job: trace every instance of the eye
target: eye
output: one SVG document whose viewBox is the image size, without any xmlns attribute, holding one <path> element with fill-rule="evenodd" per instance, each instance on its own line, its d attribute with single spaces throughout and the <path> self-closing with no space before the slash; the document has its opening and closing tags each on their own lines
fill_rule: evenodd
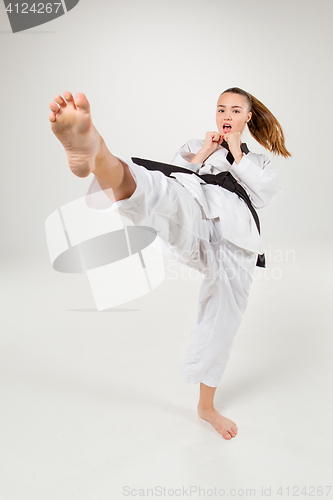
<svg viewBox="0 0 333 500">
<path fill-rule="evenodd" d="M 235 113 L 240 113 L 240 111 L 238 110 L 234 110 Z"/>
<path fill-rule="evenodd" d="M 219 109 L 218 112 L 220 112 L 220 113 L 224 111 L 223 109 Z"/>
</svg>

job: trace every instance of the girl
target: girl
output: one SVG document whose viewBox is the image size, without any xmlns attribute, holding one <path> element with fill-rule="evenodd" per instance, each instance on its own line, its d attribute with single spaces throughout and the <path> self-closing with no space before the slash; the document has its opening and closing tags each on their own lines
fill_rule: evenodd
<svg viewBox="0 0 333 500">
<path fill-rule="evenodd" d="M 283 131 L 278 121 L 262 103 L 244 90 L 234 87 L 224 91 L 218 99 L 216 114 L 217 131 L 207 132 L 205 140 L 191 140 L 180 148 L 170 166 L 138 159 L 124 160 L 112 155 L 92 123 L 89 104 L 84 94 L 76 94 L 75 98 L 68 92 L 58 95 L 50 105 L 52 129 L 65 148 L 71 170 L 81 178 L 93 173 L 94 177 L 88 192 L 87 202 L 95 209 L 105 207 L 105 200 L 113 202 L 113 207 L 136 224 L 153 227 L 175 258 L 203 273 L 204 277 L 200 290 L 197 326 L 192 330 L 190 343 L 181 373 L 182 380 L 191 383 L 200 383 L 199 416 L 212 424 L 226 440 L 237 435 L 237 425 L 219 413 L 214 406 L 214 395 L 229 358 L 233 342 L 247 304 L 254 265 L 264 266 L 258 218 L 255 209 L 267 205 L 280 190 L 274 168 L 266 155 L 252 153 L 240 139 L 247 124 L 251 135 L 269 151 L 287 158 L 290 154 L 285 147 Z"/>
</svg>

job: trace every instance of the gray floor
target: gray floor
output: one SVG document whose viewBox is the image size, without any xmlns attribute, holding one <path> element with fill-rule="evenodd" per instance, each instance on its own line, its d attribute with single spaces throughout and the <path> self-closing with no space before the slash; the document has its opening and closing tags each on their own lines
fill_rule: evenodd
<svg viewBox="0 0 333 500">
<path fill-rule="evenodd" d="M 196 417 L 198 386 L 185 384 L 180 379 L 179 374 L 189 337 L 196 315 L 196 300 L 201 277 L 178 265 L 167 262 L 167 279 L 150 294 L 113 309 L 97 313 L 86 275 L 61 274 L 53 271 L 46 256 L 39 261 L 14 259 L 2 270 L 1 387 L 1 472 L 0 497 L 5 500 L 116 499 L 128 496 L 201 498 L 205 496 L 218 497 L 219 492 L 237 498 L 301 496 L 303 486 L 311 498 L 320 498 L 320 487 L 324 488 L 323 498 L 332 497 L 332 451 L 332 253 L 329 247 L 318 249 L 299 247 L 293 256 L 284 254 L 280 263 L 271 255 L 268 270 L 256 270 L 247 311 L 236 339 L 229 364 L 217 393 L 217 407 L 238 424 L 239 435 L 230 441 L 223 440 L 210 425 Z"/>
</svg>

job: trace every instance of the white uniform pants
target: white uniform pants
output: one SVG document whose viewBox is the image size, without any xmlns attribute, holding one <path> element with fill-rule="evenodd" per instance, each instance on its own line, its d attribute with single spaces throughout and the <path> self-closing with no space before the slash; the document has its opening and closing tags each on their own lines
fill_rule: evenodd
<svg viewBox="0 0 333 500">
<path fill-rule="evenodd" d="M 206 219 L 196 198 L 175 179 L 167 177 L 160 171 L 150 171 L 131 162 L 127 162 L 137 185 L 134 193 L 130 198 L 116 202 L 119 213 L 132 220 L 135 225 L 145 225 L 154 228 L 159 236 L 176 250 L 182 262 L 202 272 L 204 276 L 199 295 L 199 307 L 196 327 L 192 330 L 190 343 L 181 373 L 181 377 L 185 382 L 194 383 L 202 382 L 210 387 L 216 387 L 222 376 L 229 358 L 234 338 L 241 322 L 242 316 L 246 308 L 253 272 L 258 254 L 237 247 L 222 237 L 219 219 Z"/>
</svg>

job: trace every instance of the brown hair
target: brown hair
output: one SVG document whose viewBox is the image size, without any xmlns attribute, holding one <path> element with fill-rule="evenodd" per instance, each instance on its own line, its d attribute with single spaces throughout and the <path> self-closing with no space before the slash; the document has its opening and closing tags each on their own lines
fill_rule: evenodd
<svg viewBox="0 0 333 500">
<path fill-rule="evenodd" d="M 259 144 L 275 154 L 280 155 L 286 158 L 291 157 L 291 153 L 286 148 L 284 134 L 281 125 L 268 108 L 251 94 L 237 87 L 233 87 L 224 91 L 221 95 L 225 93 L 232 93 L 242 95 L 247 99 L 249 109 L 252 113 L 251 119 L 248 123 L 248 127 L 251 134 Z"/>
</svg>

